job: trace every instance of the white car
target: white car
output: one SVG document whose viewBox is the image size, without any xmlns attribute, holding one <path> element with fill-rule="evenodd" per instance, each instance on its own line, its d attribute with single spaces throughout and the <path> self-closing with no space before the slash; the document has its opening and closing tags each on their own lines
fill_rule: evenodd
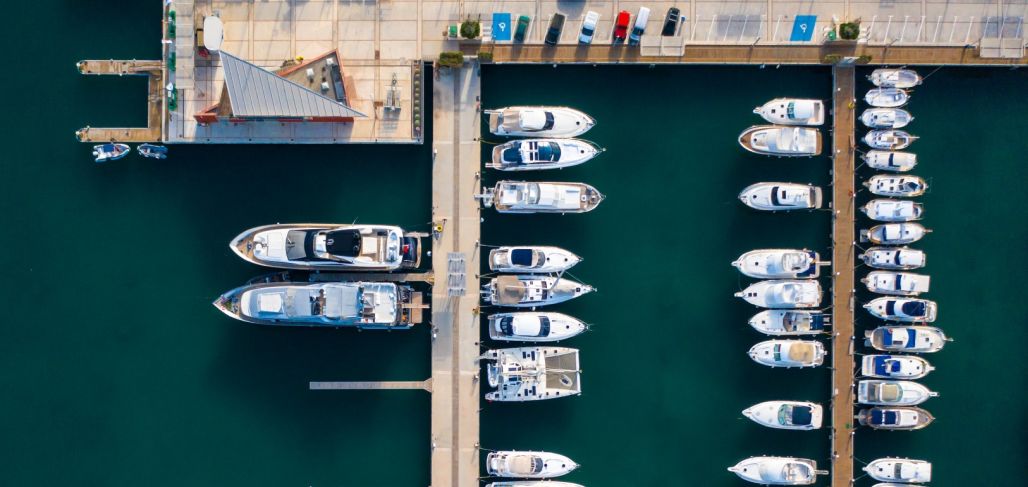
<svg viewBox="0 0 1028 487">
<path fill-rule="evenodd" d="M 596 11 L 588 11 L 584 18 L 581 31 L 579 38 L 579 44 L 590 44 L 593 38 L 600 16 Z"/>
</svg>

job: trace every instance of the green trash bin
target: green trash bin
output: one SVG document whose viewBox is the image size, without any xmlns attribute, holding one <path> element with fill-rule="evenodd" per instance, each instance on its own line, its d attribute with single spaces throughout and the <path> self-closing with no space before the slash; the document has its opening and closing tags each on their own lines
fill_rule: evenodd
<svg viewBox="0 0 1028 487">
<path fill-rule="evenodd" d="M 450 25 L 448 28 L 448 37 L 451 38 L 457 38 L 458 34 L 458 25 Z"/>
<path fill-rule="evenodd" d="M 834 41 L 837 39 L 837 35 L 835 30 L 830 30 L 827 35 L 827 39 L 830 41 Z"/>
</svg>

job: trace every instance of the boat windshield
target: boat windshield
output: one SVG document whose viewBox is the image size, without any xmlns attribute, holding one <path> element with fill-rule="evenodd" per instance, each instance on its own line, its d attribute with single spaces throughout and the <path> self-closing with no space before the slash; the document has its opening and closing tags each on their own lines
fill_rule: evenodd
<svg viewBox="0 0 1028 487">
<path fill-rule="evenodd" d="M 512 265 L 524 267 L 534 267 L 535 256 L 535 252 L 531 249 L 518 248 L 510 251 L 510 260 Z"/>
<path fill-rule="evenodd" d="M 781 351 L 782 345 L 780 344 L 777 344 L 773 345 L 773 360 L 777 362 L 781 361 L 782 357 L 781 355 Z"/>
<path fill-rule="evenodd" d="M 521 142 L 515 142 L 509 147 L 503 149 L 502 154 L 502 158 L 504 162 L 513 163 L 521 163 L 522 159 L 520 150 Z"/>
<path fill-rule="evenodd" d="M 777 206 L 781 204 L 781 200 L 779 198 L 779 191 L 780 187 L 774 185 L 771 189 L 771 199 L 772 205 Z M 784 190 L 781 195 L 784 196 Z"/>
</svg>

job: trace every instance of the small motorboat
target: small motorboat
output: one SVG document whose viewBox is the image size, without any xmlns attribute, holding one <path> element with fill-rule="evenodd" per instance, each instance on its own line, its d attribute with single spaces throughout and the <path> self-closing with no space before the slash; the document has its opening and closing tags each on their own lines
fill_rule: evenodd
<svg viewBox="0 0 1028 487">
<path fill-rule="evenodd" d="M 545 347 L 525 347 L 489 350 L 479 357 L 479 361 L 487 361 L 487 379 L 489 386 L 496 389 L 485 394 L 486 401 L 513 402 L 525 402 L 545 400 L 581 395 L 581 373 L 579 351 L 571 348 L 547 346 Z"/>
<path fill-rule="evenodd" d="M 130 148 L 128 145 L 119 143 L 108 143 L 94 146 L 92 152 L 95 162 L 99 163 L 118 160 L 124 157 L 130 153 Z"/>
<path fill-rule="evenodd" d="M 926 254 L 920 250 L 903 247 L 870 247 L 864 253 L 860 255 L 860 259 L 866 264 L 871 267 L 879 269 L 894 270 L 909 270 L 924 267 L 926 260 Z"/>
<path fill-rule="evenodd" d="M 874 149 L 895 151 L 904 149 L 910 146 L 918 137 L 912 135 L 905 131 L 889 129 L 887 130 L 873 130 L 868 132 L 863 139 L 866 144 Z"/>
<path fill-rule="evenodd" d="M 499 477 L 528 478 L 538 479 L 558 477 L 567 474 L 579 466 L 566 456 L 555 453 L 545 452 L 505 451 L 495 451 L 488 453 L 486 461 L 486 470 L 488 475 Z"/>
<path fill-rule="evenodd" d="M 872 271 L 866 277 L 861 280 L 867 287 L 869 291 L 881 294 L 894 295 L 915 296 L 928 291 L 930 287 L 930 276 L 926 275 L 904 272 L 882 271 Z"/>
<path fill-rule="evenodd" d="M 585 162 L 595 157 L 603 151 L 598 145 L 588 141 L 576 139 L 529 139 L 511 141 L 494 147 L 492 154 L 492 162 L 485 165 L 490 168 L 505 171 L 514 171 L 556 169 L 574 166 Z"/>
<path fill-rule="evenodd" d="M 751 126 L 741 133 L 738 140 L 741 146 L 751 152 L 763 155 L 786 157 L 816 156 L 822 152 L 822 138 L 818 129 L 809 127 L 796 127 L 769 125 Z"/>
<path fill-rule="evenodd" d="M 758 343 L 749 349 L 747 353 L 755 362 L 775 368 L 814 367 L 822 365 L 826 353 L 824 347 L 820 342 L 809 340 L 781 340 L 773 339 Z"/>
<path fill-rule="evenodd" d="M 819 429 L 822 425 L 823 407 L 817 403 L 798 401 L 765 401 L 743 410 L 742 414 L 757 423 L 765 426 L 778 429 L 805 430 Z"/>
<path fill-rule="evenodd" d="M 568 482 L 547 480 L 514 480 L 512 481 L 503 481 L 491 482 L 485 485 L 485 487 L 585 487 L 580 484 Z"/>
<path fill-rule="evenodd" d="M 917 158 L 916 153 L 889 151 L 872 150 L 865 153 L 861 156 L 862 160 L 871 168 L 879 170 L 895 172 L 905 172 L 914 168 L 917 163 Z"/>
<path fill-rule="evenodd" d="M 827 471 L 817 470 L 816 461 L 808 459 L 786 457 L 764 456 L 756 456 L 741 461 L 727 470 L 734 473 L 742 479 L 753 483 L 767 485 L 811 485 L 815 483 L 818 475 L 828 475 Z"/>
<path fill-rule="evenodd" d="M 897 88 L 886 88 L 880 87 L 869 90 L 865 97 L 865 101 L 870 105 L 874 107 L 885 108 L 894 108 L 904 106 L 909 100 L 909 95 L 905 90 Z"/>
<path fill-rule="evenodd" d="M 583 213 L 593 210 L 603 201 L 604 197 L 596 188 L 584 183 L 507 181 L 498 181 L 494 188 L 486 189 L 480 197 L 486 207 L 493 206 L 501 213 L 519 213 L 523 214 L 538 213 Z"/>
<path fill-rule="evenodd" d="M 824 103 L 820 100 L 812 99 L 776 98 L 754 109 L 753 113 L 758 114 L 770 123 L 780 125 L 793 125 L 816 126 L 823 125 L 825 118 L 825 110 Z"/>
<path fill-rule="evenodd" d="M 862 356 L 861 369 L 861 374 L 866 377 L 903 380 L 916 380 L 924 377 L 935 368 L 927 360 L 921 357 L 909 355 L 870 354 Z"/>
<path fill-rule="evenodd" d="M 908 326 L 892 325 L 878 327 L 872 330 L 865 331 L 866 344 L 877 350 L 891 352 L 924 353 L 932 353 L 941 350 L 949 339 L 940 328 L 936 327 L 920 325 Z"/>
<path fill-rule="evenodd" d="M 908 200 L 886 199 L 873 199 L 860 209 L 872 220 L 884 222 L 904 222 L 918 220 L 922 218 L 924 209 L 922 204 Z"/>
<path fill-rule="evenodd" d="M 857 394 L 857 400 L 859 404 L 887 406 L 891 405 L 908 406 L 921 404 L 930 398 L 939 396 L 937 392 L 930 391 L 927 387 L 916 382 L 901 380 L 890 380 L 869 379 L 858 381 Z"/>
<path fill-rule="evenodd" d="M 140 156 L 147 158 L 151 158 L 161 160 L 167 159 L 168 148 L 162 145 L 150 144 L 145 143 L 137 146 L 137 151 Z"/>
<path fill-rule="evenodd" d="M 556 273 L 565 271 L 581 261 L 580 257 L 566 250 L 557 247 L 547 246 L 504 246 L 490 250 L 488 262 L 490 270 L 494 272 L 519 273 Z"/>
<path fill-rule="evenodd" d="M 874 129 L 896 129 L 904 127 L 910 123 L 914 118 L 908 111 L 898 108 L 871 108 L 864 111 L 861 115 L 860 119 L 866 127 Z"/>
<path fill-rule="evenodd" d="M 399 269 L 415 269 L 420 265 L 421 253 L 420 234 L 406 232 L 397 226 L 363 224 L 275 224 L 251 228 L 238 235 L 229 245 L 233 252 L 246 261 L 263 266 L 300 270 L 356 271 L 393 271 Z"/>
<path fill-rule="evenodd" d="M 489 280 L 483 285 L 482 292 L 483 298 L 492 305 L 514 307 L 533 307 L 560 303 L 594 291 L 592 287 L 566 278 L 525 275 L 500 275 Z"/>
<path fill-rule="evenodd" d="M 743 203 L 755 209 L 769 211 L 781 211 L 803 209 L 813 209 L 820 208 L 822 201 L 822 192 L 820 187 L 794 183 L 768 182 L 760 182 L 746 187 L 738 196 Z"/>
<path fill-rule="evenodd" d="M 917 430 L 923 428 L 933 422 L 935 418 L 925 409 L 917 407 L 875 407 L 859 410 L 857 417 L 860 425 L 883 430 Z"/>
<path fill-rule="evenodd" d="M 739 297 L 756 306 L 773 309 L 813 308 L 820 304 L 822 292 L 820 285 L 817 280 L 767 280 L 754 283 L 742 291 L 735 293 L 735 297 Z"/>
<path fill-rule="evenodd" d="M 928 185 L 922 177 L 915 176 L 874 175 L 862 184 L 868 188 L 871 193 L 881 196 L 894 197 L 913 197 L 920 196 L 926 192 Z"/>
<path fill-rule="evenodd" d="M 922 323 L 935 321 L 937 314 L 937 304 L 933 301 L 915 298 L 895 297 L 879 297 L 863 305 L 872 315 L 885 320 Z"/>
<path fill-rule="evenodd" d="M 921 84 L 922 79 L 915 71 L 907 69 L 885 68 L 875 69 L 868 78 L 875 86 L 891 88 L 902 88 L 900 89 L 911 88 Z"/>
<path fill-rule="evenodd" d="M 746 276 L 762 279 L 789 278 L 818 278 L 820 269 L 820 262 L 818 253 L 810 250 L 782 249 L 759 249 L 744 253 L 731 264 Z"/>
<path fill-rule="evenodd" d="M 932 463 L 922 460 L 891 458 L 881 458 L 872 461 L 862 468 L 874 480 L 889 482 L 899 482 L 905 484 L 931 482 Z"/>
<path fill-rule="evenodd" d="M 871 242 L 878 245 L 904 245 L 918 241 L 931 231 L 920 224 L 911 222 L 906 222 L 902 223 L 888 223 L 874 226 L 867 230 L 862 232 L 862 236 L 866 237 Z"/>
<path fill-rule="evenodd" d="M 758 313 L 749 320 L 749 324 L 758 331 L 771 336 L 796 336 L 826 333 L 825 325 L 830 323 L 830 316 L 820 311 L 800 310 L 766 310 Z"/>
<path fill-rule="evenodd" d="M 557 341 L 573 337 L 587 330 L 587 325 L 581 321 L 565 314 L 553 312 L 513 312 L 492 314 L 488 318 L 488 327 L 490 339 L 501 341 L 546 342 Z"/>
<path fill-rule="evenodd" d="M 493 110 L 484 110 L 485 114 L 488 118 L 490 132 L 497 136 L 520 137 L 535 137 L 568 138 L 576 137 L 583 134 L 595 125 L 595 120 L 581 111 L 567 107 L 541 106 L 516 106 Z"/>
</svg>

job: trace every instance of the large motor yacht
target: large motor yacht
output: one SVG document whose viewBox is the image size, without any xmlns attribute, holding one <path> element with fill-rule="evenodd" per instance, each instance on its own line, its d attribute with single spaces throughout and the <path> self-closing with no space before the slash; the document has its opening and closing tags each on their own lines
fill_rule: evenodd
<svg viewBox="0 0 1028 487">
<path fill-rule="evenodd" d="M 592 142 L 576 139 L 527 139 L 511 141 L 494 147 L 492 154 L 492 162 L 486 165 L 490 168 L 505 171 L 515 171 L 557 169 L 574 166 L 585 162 L 595 157 L 604 150 Z"/>
<path fill-rule="evenodd" d="M 360 271 L 388 271 L 419 267 L 421 255 L 420 234 L 405 233 L 401 228 L 394 226 L 355 224 L 351 225 L 329 224 L 278 224 L 252 228 L 237 236 L 230 244 L 230 248 L 244 260 L 263 266 L 300 270 Z"/>
<path fill-rule="evenodd" d="M 492 206 L 502 213 L 583 213 L 593 210 L 603 201 L 604 197 L 596 188 L 584 183 L 508 181 L 500 181 L 492 188 L 486 189 L 480 197 L 486 207 Z"/>
<path fill-rule="evenodd" d="M 562 313 L 552 312 L 512 312 L 492 314 L 488 318 L 488 327 L 490 339 L 501 341 L 552 342 L 573 337 L 583 332 L 588 328 L 586 324 L 575 318 Z"/>
<path fill-rule="evenodd" d="M 489 253 L 488 263 L 491 271 L 496 272 L 546 274 L 566 271 L 581 261 L 580 257 L 571 252 L 558 247 L 546 246 L 505 246 L 492 249 Z"/>
<path fill-rule="evenodd" d="M 513 106 L 484 112 L 488 118 L 489 130 L 493 135 L 515 137 L 540 137 L 569 138 L 576 137 L 583 134 L 595 125 L 595 120 L 581 111 L 566 107 L 540 106 Z"/>
<path fill-rule="evenodd" d="M 489 350 L 478 358 L 490 362 L 487 366 L 488 385 L 496 389 L 485 394 L 486 401 L 522 402 L 562 398 L 581 394 L 581 372 L 578 350 L 564 347 L 542 346 Z"/>
<path fill-rule="evenodd" d="M 753 126 L 741 133 L 738 140 L 741 146 L 751 152 L 763 155 L 786 157 L 816 156 L 822 152 L 822 138 L 818 129 L 810 127 L 798 127 L 767 125 Z"/>
</svg>

